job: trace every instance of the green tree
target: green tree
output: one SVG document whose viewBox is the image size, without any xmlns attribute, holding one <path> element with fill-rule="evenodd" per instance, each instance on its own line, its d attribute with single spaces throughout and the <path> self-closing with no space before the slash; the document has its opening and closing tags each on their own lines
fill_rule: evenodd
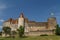
<svg viewBox="0 0 60 40">
<path fill-rule="evenodd" d="M 60 28 L 58 24 L 56 26 L 56 35 L 60 35 Z"/>
<path fill-rule="evenodd" d="M 20 38 L 21 37 L 23 37 L 24 33 L 24 27 L 22 26 L 20 26 L 18 30 Z"/>
<path fill-rule="evenodd" d="M 5 34 L 5 37 L 8 33 L 9 36 L 11 33 L 11 28 L 9 27 L 3 27 L 3 30 Z"/>
<path fill-rule="evenodd" d="M 2 36 L 2 32 L 0 32 L 0 36 Z"/>
</svg>

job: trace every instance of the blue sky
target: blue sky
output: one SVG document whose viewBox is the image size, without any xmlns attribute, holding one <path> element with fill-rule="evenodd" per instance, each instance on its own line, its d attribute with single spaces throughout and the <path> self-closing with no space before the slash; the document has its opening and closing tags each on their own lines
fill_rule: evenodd
<svg viewBox="0 0 60 40">
<path fill-rule="evenodd" d="M 7 19 L 11 18 L 15 19 L 19 17 L 20 13 L 23 11 L 25 16 L 26 17 L 30 20 L 38 21 L 43 22 L 48 20 L 46 19 L 52 15 L 49 14 L 53 12 L 55 17 L 57 18 L 57 21 L 59 25 L 60 23 L 60 0 L 0 0 L 0 25 L 2 25 L 3 21 L 7 20 Z M 0 28 L 1 28 L 1 27 L 0 26 Z"/>
</svg>

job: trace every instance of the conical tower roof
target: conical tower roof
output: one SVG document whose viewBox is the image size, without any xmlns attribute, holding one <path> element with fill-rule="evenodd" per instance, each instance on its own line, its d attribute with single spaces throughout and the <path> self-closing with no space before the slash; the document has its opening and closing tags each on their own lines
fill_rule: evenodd
<svg viewBox="0 0 60 40">
<path fill-rule="evenodd" d="M 20 18 L 24 18 L 24 15 L 22 11 L 20 14 Z"/>
</svg>

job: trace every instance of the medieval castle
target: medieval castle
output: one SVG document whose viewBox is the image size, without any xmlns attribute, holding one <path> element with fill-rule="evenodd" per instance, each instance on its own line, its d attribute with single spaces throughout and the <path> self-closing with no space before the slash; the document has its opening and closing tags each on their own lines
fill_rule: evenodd
<svg viewBox="0 0 60 40">
<path fill-rule="evenodd" d="M 35 36 L 44 34 L 51 35 L 55 34 L 55 32 L 54 32 L 56 28 L 55 25 L 56 27 L 57 22 L 56 21 L 56 17 L 53 17 L 53 16 L 47 19 L 47 22 L 39 22 L 33 21 L 29 21 L 27 17 L 26 19 L 23 14 L 24 13 L 21 13 L 18 19 L 15 20 L 11 18 L 6 21 L 3 23 L 3 27 L 10 27 L 11 29 L 11 31 L 17 31 L 17 29 L 21 26 L 25 27 L 24 28 L 24 34 L 27 35 L 31 36 L 31 35 Z"/>
</svg>

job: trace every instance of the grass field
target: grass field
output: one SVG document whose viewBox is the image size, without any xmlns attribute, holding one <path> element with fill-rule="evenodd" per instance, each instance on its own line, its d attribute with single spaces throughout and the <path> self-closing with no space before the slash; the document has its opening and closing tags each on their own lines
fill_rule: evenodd
<svg viewBox="0 0 60 40">
<path fill-rule="evenodd" d="M 12 38 L 1 38 L 0 36 L 0 40 L 60 40 L 60 36 L 42 36 L 32 37 L 31 35 L 31 37 L 19 38 L 20 37 Z"/>
</svg>

